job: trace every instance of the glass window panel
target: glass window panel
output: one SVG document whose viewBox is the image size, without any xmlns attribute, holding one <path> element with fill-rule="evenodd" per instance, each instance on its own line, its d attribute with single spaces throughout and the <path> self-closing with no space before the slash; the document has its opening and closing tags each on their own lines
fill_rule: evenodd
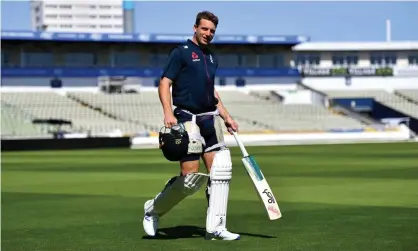
<svg viewBox="0 0 418 251">
<path fill-rule="evenodd" d="M 332 55 L 332 59 L 333 65 L 335 65 L 339 66 L 344 64 L 344 60 L 343 56 L 338 55 L 334 55 L 333 57 Z"/>
<path fill-rule="evenodd" d="M 81 52 L 77 53 L 69 53 L 65 54 L 65 64 L 66 66 L 83 67 L 87 67 L 94 66 L 95 64 L 95 57 L 93 53 L 84 53 Z"/>
<path fill-rule="evenodd" d="M 302 54 L 298 54 L 296 57 L 295 64 L 298 66 L 302 66 L 306 64 L 307 63 L 306 56 Z"/>
<path fill-rule="evenodd" d="M 347 56 L 347 64 L 350 65 L 357 65 L 358 63 L 358 56 L 356 55 L 350 55 L 352 56 Z"/>
<path fill-rule="evenodd" d="M 220 54 L 219 56 L 218 54 L 219 66 L 221 68 L 235 68 L 240 66 L 239 62 L 239 58 L 237 54 Z"/>
<path fill-rule="evenodd" d="M 276 55 L 276 67 L 285 67 L 285 59 L 284 55 L 279 54 L 281 55 Z"/>
<path fill-rule="evenodd" d="M 317 55 L 310 55 L 309 58 L 309 64 L 312 65 L 319 65 L 320 63 L 320 57 Z"/>
<path fill-rule="evenodd" d="M 411 65 L 418 65 L 418 54 L 414 55 L 409 55 L 408 58 L 408 64 Z"/>
<path fill-rule="evenodd" d="M 163 68 L 167 62 L 166 63 L 168 56 L 167 54 L 156 53 L 158 54 L 152 54 L 151 59 L 151 67 L 154 67 Z"/>
<path fill-rule="evenodd" d="M 382 55 L 376 54 L 372 54 L 370 58 L 370 61 L 371 65 L 381 65 L 383 60 Z"/>
<path fill-rule="evenodd" d="M 135 52 L 115 52 L 115 66 L 120 67 L 135 67 L 139 66 L 140 58 L 139 53 Z"/>
<path fill-rule="evenodd" d="M 245 67 L 257 67 L 257 55 L 255 54 L 245 54 L 241 56 L 242 64 Z"/>
<path fill-rule="evenodd" d="M 1 54 L 1 64 L 3 65 L 7 65 L 7 58 L 6 54 L 2 49 Z"/>
<path fill-rule="evenodd" d="M 54 62 L 52 53 L 42 52 L 28 52 L 24 54 L 25 65 L 31 67 L 46 67 L 53 66 Z"/>
<path fill-rule="evenodd" d="M 275 68 L 276 66 L 276 55 L 262 54 L 260 55 L 258 55 L 259 61 L 259 67 L 262 68 Z"/>
<path fill-rule="evenodd" d="M 390 54 L 386 54 L 384 58 L 385 60 L 386 65 L 395 65 L 397 60 L 397 59 L 396 55 Z"/>
</svg>

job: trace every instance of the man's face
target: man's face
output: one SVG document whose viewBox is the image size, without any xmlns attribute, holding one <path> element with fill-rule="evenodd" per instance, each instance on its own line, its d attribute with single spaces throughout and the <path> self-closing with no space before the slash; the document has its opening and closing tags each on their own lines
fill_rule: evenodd
<svg viewBox="0 0 418 251">
<path fill-rule="evenodd" d="M 198 43 L 202 45 L 208 45 L 212 40 L 215 34 L 216 28 L 214 23 L 210 21 L 205 19 L 201 19 L 198 27 L 194 26 L 194 31 L 196 34 L 196 38 Z"/>
</svg>

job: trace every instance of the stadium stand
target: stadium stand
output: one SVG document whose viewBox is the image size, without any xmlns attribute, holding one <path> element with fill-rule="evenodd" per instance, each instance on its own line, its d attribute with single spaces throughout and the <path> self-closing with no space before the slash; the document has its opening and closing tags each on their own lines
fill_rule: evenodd
<svg viewBox="0 0 418 251">
<path fill-rule="evenodd" d="M 26 114 L 34 119 L 47 119 L 68 120 L 72 122 L 72 126 L 65 129 L 74 132 L 88 132 L 93 135 L 112 132 L 113 131 L 120 130 L 126 133 L 134 133 L 145 132 L 146 130 L 143 126 L 128 122 L 120 121 L 105 114 L 98 110 L 96 110 L 78 103 L 65 96 L 52 92 L 6 92 L 2 94 L 2 102 L 22 111 L 22 113 Z"/>
<path fill-rule="evenodd" d="M 398 94 L 398 95 L 410 100 L 411 102 L 418 103 L 418 90 L 416 89 L 401 89 L 403 90 L 398 90 L 394 92 Z"/>
<path fill-rule="evenodd" d="M 102 93 L 74 92 L 69 92 L 68 97 L 79 102 L 84 103 L 95 109 L 100 110 L 121 121 L 125 121 L 127 123 L 134 123 L 140 125 L 145 129 L 156 131 L 163 125 L 163 116 L 157 92 L 129 93 L 112 94 Z"/>
<path fill-rule="evenodd" d="M 392 108 L 412 117 L 418 118 L 418 104 L 410 102 L 404 98 L 396 94 L 396 92 L 392 93 L 384 90 L 354 90 L 356 91 L 351 90 L 347 91 L 335 90 L 326 90 L 322 91 L 332 98 L 373 98 L 377 101 Z M 401 93 L 407 96 L 411 95 L 410 98 L 418 97 L 414 91 L 408 90 L 401 91 Z"/>
<path fill-rule="evenodd" d="M 328 130 L 338 128 L 342 129 L 353 128 L 361 128 L 365 126 L 353 119 L 336 114 L 334 114 L 323 106 L 310 104 L 283 104 L 278 101 L 259 99 L 238 91 L 220 91 L 219 93 L 228 110 L 237 117 L 242 118 L 246 118 L 266 124 L 273 130 L 278 131 L 295 131 L 318 130 Z"/>
<path fill-rule="evenodd" d="M 122 120 L 136 122 L 153 131 L 157 131 L 163 126 L 163 114 L 157 92 L 151 92 L 143 92 L 139 94 L 110 94 L 100 93 L 72 92 L 68 94 L 71 97 L 82 102 L 84 102 L 94 107 L 102 110 Z M 242 126 L 243 131 L 258 131 L 272 129 L 267 126 L 264 126 L 256 121 L 251 121 L 247 117 L 241 117 L 237 118 Z"/>
<path fill-rule="evenodd" d="M 244 92 L 233 90 L 220 90 L 219 93 L 223 102 L 231 113 L 239 123 L 241 132 L 283 131 L 328 130 L 338 128 L 342 129 L 355 128 L 361 128 L 365 126 L 354 119 L 335 114 L 323 107 L 314 105 L 285 105 L 275 101 L 254 97 Z M 157 92 L 147 91 L 147 92 L 127 94 L 112 94 L 80 92 L 69 92 L 68 96 L 92 107 L 103 111 L 123 121 L 135 122 L 140 124 L 149 129 L 156 131 L 162 126 L 162 120 L 163 116 L 160 103 Z"/>
<path fill-rule="evenodd" d="M 1 107 L 1 138 L 28 137 L 44 137 L 48 135 L 46 129 L 41 126 L 32 124 L 32 120 L 30 117 L 26 116 L 20 111 L 14 107 L 7 105 L 2 102 Z"/>
</svg>

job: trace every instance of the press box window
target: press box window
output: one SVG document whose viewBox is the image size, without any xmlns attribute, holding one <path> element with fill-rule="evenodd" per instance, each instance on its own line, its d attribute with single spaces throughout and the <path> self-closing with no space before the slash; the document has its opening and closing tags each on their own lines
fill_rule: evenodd
<svg viewBox="0 0 418 251">
<path fill-rule="evenodd" d="M 319 65 L 320 63 L 320 57 L 319 55 L 311 54 L 301 54 L 297 55 L 295 62 L 297 66 L 312 65 Z"/>
<path fill-rule="evenodd" d="M 1 51 L 1 62 L 3 66 L 6 65 L 8 65 L 8 61 L 9 62 L 7 54 L 3 51 Z"/>
<path fill-rule="evenodd" d="M 342 54 L 344 55 L 333 55 L 332 57 L 332 61 L 334 66 L 342 66 L 357 65 L 358 63 L 358 56 L 356 55 L 346 55 Z"/>
<path fill-rule="evenodd" d="M 397 58 L 395 54 L 383 53 L 372 53 L 370 57 L 370 64 L 374 66 L 386 66 L 395 65 L 397 62 Z"/>
<path fill-rule="evenodd" d="M 95 65 L 95 55 L 92 53 L 86 53 L 80 52 L 78 53 L 69 53 L 65 54 L 65 60 L 66 66 L 84 67 L 93 66 Z"/>
<path fill-rule="evenodd" d="M 237 54 L 221 54 L 218 56 L 219 60 L 219 67 L 231 68 L 235 68 L 240 66 L 241 64 L 239 63 L 242 63 Z"/>
<path fill-rule="evenodd" d="M 258 56 L 258 67 L 263 68 L 275 68 L 282 67 L 284 64 L 284 59 L 282 55 L 278 55 L 270 54 L 272 55 L 266 54 L 261 54 L 259 55 Z"/>
<path fill-rule="evenodd" d="M 139 53 L 130 51 L 132 52 L 115 52 L 114 57 L 115 55 L 115 66 L 120 67 L 138 67 L 139 65 L 139 57 L 140 59 Z"/>
<path fill-rule="evenodd" d="M 54 62 L 52 53 L 40 52 L 28 52 L 24 54 L 25 64 L 26 66 L 33 67 L 45 67 L 52 66 Z"/>
<path fill-rule="evenodd" d="M 248 53 L 250 54 L 244 54 L 240 55 L 241 61 L 243 67 L 251 67 L 249 68 L 257 67 L 258 65 L 258 55 L 253 53 Z"/>
<path fill-rule="evenodd" d="M 153 67 L 164 67 L 165 64 L 167 59 L 167 55 L 165 54 L 153 54 L 151 57 L 151 63 Z"/>
<path fill-rule="evenodd" d="M 413 54 L 415 55 L 409 55 L 408 58 L 408 64 L 411 65 L 418 65 L 418 54 Z"/>
</svg>

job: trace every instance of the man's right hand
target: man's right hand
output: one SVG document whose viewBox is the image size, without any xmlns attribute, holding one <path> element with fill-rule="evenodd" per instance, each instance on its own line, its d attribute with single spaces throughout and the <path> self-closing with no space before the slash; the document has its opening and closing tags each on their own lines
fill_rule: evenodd
<svg viewBox="0 0 418 251">
<path fill-rule="evenodd" d="M 170 128 L 175 125 L 177 124 L 177 120 L 173 113 L 168 113 L 164 115 L 164 123 L 165 127 Z"/>
</svg>

